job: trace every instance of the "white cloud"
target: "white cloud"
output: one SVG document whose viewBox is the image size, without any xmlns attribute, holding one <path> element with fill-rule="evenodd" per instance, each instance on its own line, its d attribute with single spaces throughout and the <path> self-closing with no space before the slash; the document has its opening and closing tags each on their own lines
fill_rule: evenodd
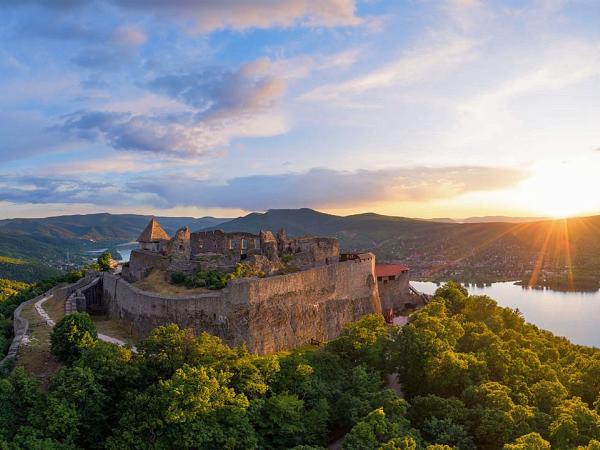
<svg viewBox="0 0 600 450">
<path fill-rule="evenodd" d="M 122 6 L 139 9 L 146 11 L 153 11 L 158 15 L 171 15 L 177 19 L 193 32 L 206 33 L 225 28 L 240 30 L 252 28 L 289 27 L 293 26 L 320 27 L 352 26 L 362 24 L 362 19 L 357 16 L 355 0 L 264 0 L 257 1 L 237 0 L 204 0 L 200 1 L 190 0 L 124 0 L 117 3 Z"/>
<path fill-rule="evenodd" d="M 299 99 L 310 101 L 321 101 L 337 99 L 342 97 L 360 95 L 372 90 L 387 88 L 400 85 L 410 85 L 439 74 L 440 71 L 447 70 L 464 62 L 472 56 L 474 47 L 471 41 L 461 38 L 454 38 L 440 43 L 436 43 L 418 47 L 405 52 L 394 61 L 358 77 L 339 83 L 332 83 L 318 87 L 302 95 Z"/>
</svg>

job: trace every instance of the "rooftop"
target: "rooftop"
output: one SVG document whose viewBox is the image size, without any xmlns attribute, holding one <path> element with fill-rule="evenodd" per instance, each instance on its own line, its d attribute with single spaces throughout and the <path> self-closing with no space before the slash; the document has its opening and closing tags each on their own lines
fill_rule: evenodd
<svg viewBox="0 0 600 450">
<path fill-rule="evenodd" d="M 140 235 L 137 240 L 139 242 L 157 242 L 163 240 L 167 240 L 171 239 L 155 218 L 152 218 L 150 222 L 144 230 Z"/>
<path fill-rule="evenodd" d="M 375 268 L 376 276 L 379 277 L 397 276 L 398 275 L 409 270 L 408 266 L 401 264 L 376 264 Z"/>
</svg>

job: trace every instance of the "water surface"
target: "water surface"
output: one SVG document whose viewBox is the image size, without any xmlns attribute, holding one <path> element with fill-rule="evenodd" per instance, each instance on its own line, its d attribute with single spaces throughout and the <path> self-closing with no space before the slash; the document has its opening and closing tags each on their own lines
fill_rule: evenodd
<svg viewBox="0 0 600 450">
<path fill-rule="evenodd" d="M 503 282 L 484 287 L 468 286 L 469 293 L 476 295 L 487 295 L 497 301 L 499 305 L 515 309 L 517 308 L 523 313 L 525 320 L 550 331 L 557 335 L 567 337 L 573 342 L 579 344 L 600 347 L 600 290 L 594 293 L 584 292 L 563 292 L 546 289 L 530 289 L 515 285 L 511 282 Z M 438 287 L 435 283 L 410 281 L 412 285 L 419 291 L 432 295 Z"/>
</svg>

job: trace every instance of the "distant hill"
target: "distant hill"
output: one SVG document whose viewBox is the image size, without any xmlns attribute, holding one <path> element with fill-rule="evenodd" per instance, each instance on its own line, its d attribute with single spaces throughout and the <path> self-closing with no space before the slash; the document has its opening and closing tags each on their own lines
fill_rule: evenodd
<svg viewBox="0 0 600 450">
<path fill-rule="evenodd" d="M 262 230 L 269 230 L 276 231 L 283 227 L 289 236 L 299 236 L 309 234 L 338 237 L 343 248 L 350 249 L 369 249 L 380 245 L 388 239 L 405 238 L 410 238 L 415 236 L 428 235 L 437 231 L 460 225 L 435 222 L 423 220 L 381 215 L 373 213 L 366 213 L 347 216 L 339 216 L 323 213 L 307 208 L 300 209 L 276 209 L 270 210 L 265 213 L 251 213 L 246 216 L 231 220 L 212 228 L 222 229 L 226 231 L 244 231 L 256 233 Z"/>
<path fill-rule="evenodd" d="M 226 231 L 245 231 L 257 233 L 261 230 L 277 230 L 283 227 L 290 236 L 298 236 L 307 234 L 338 237 L 343 250 L 372 250 L 380 260 L 401 260 L 411 267 L 415 276 L 476 280 L 519 279 L 537 265 L 548 273 L 561 275 L 571 266 L 570 272 L 587 277 L 600 277 L 600 216 L 573 218 L 566 220 L 538 220 L 524 223 L 525 218 L 513 218 L 501 216 L 469 218 L 463 223 L 449 219 L 426 220 L 369 213 L 339 216 L 304 208 L 300 209 L 275 209 L 262 213 L 253 213 L 233 219 L 206 217 L 197 219 L 189 217 L 158 217 L 159 222 L 171 236 L 179 228 L 187 225 L 194 231 L 202 229 L 222 229 Z M 41 263 L 55 267 L 66 267 L 90 259 L 86 251 L 94 248 L 109 247 L 120 242 L 135 240 L 152 216 L 121 214 L 123 215 L 102 214 L 62 216 L 40 219 L 12 219 L 0 221 L 0 256 L 20 258 L 32 263 Z"/>
<path fill-rule="evenodd" d="M 548 220 L 547 218 L 541 217 L 522 217 L 500 216 L 481 216 L 477 217 L 471 217 L 463 219 L 442 218 L 438 218 L 426 219 L 425 220 L 434 222 L 451 223 L 494 223 L 498 222 L 503 223 L 517 223 L 532 222 L 544 220 Z"/>
<path fill-rule="evenodd" d="M 67 268 L 71 265 L 79 265 L 89 260 L 90 256 L 86 251 L 101 247 L 111 247 L 117 243 L 135 240 L 147 224 L 152 216 L 128 214 L 117 214 L 100 213 L 96 214 L 55 216 L 57 217 L 22 219 L 10 219 L 0 220 L 0 257 L 10 257 L 24 260 L 23 264 L 0 264 L 0 277 L 24 281 L 32 281 L 57 274 L 56 268 Z M 157 217 L 161 224 L 171 236 L 179 228 L 187 225 L 194 230 L 216 225 L 230 219 L 209 217 L 196 218 L 190 217 Z"/>
<path fill-rule="evenodd" d="M 0 233 L 5 234 L 39 236 L 64 239 L 81 239 L 94 241 L 109 240 L 135 240 L 152 216 L 127 214 L 119 214 L 99 213 L 97 214 L 59 216 L 46 218 L 18 219 L 10 219 L 0 220 Z M 169 234 L 173 234 L 178 228 L 188 225 L 192 229 L 198 229 L 216 225 L 227 220 L 223 218 L 205 217 L 199 219 L 191 217 L 157 217 L 162 226 Z"/>
<path fill-rule="evenodd" d="M 440 222 L 367 213 L 342 217 L 307 209 L 291 210 L 270 210 L 265 213 L 253 213 L 216 226 L 226 231 L 246 231 L 255 233 L 262 229 L 275 231 L 283 227 L 292 236 L 307 234 L 334 236 L 340 240 L 341 247 L 346 250 L 372 250 L 380 260 L 401 260 L 411 267 L 415 276 L 444 279 L 453 278 L 469 281 L 487 281 L 513 279 L 520 279 L 535 268 L 556 277 L 580 277 L 596 279 L 600 277 L 600 216 L 573 218 L 565 220 L 540 220 L 528 222 L 516 221 L 517 218 L 490 217 L 488 221 L 473 217 L 470 223 L 447 221 Z"/>
<path fill-rule="evenodd" d="M 457 219 L 456 222 L 463 223 L 489 223 L 493 222 L 512 223 L 537 222 L 536 221 L 548 220 L 548 218 L 540 217 L 521 217 L 499 216 L 484 216 L 480 217 L 471 217 L 464 219 Z"/>
</svg>

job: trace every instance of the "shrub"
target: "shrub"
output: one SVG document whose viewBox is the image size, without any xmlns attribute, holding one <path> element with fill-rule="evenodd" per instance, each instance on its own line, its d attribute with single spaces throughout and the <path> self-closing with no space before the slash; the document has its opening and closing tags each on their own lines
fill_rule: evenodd
<svg viewBox="0 0 600 450">
<path fill-rule="evenodd" d="M 184 273 L 180 272 L 173 272 L 170 277 L 171 281 L 171 283 L 176 284 L 181 284 L 185 283 L 186 279 L 186 275 Z"/>
<path fill-rule="evenodd" d="M 95 325 L 87 313 L 77 312 L 66 316 L 57 323 L 52 332 L 50 338 L 52 354 L 56 356 L 60 361 L 70 365 L 80 357 L 82 347 L 90 343 L 97 338 L 97 333 Z"/>
<path fill-rule="evenodd" d="M 111 252 L 107 251 L 105 251 L 99 256 L 97 261 L 99 267 L 101 271 L 107 271 L 111 269 L 112 256 Z"/>
</svg>

